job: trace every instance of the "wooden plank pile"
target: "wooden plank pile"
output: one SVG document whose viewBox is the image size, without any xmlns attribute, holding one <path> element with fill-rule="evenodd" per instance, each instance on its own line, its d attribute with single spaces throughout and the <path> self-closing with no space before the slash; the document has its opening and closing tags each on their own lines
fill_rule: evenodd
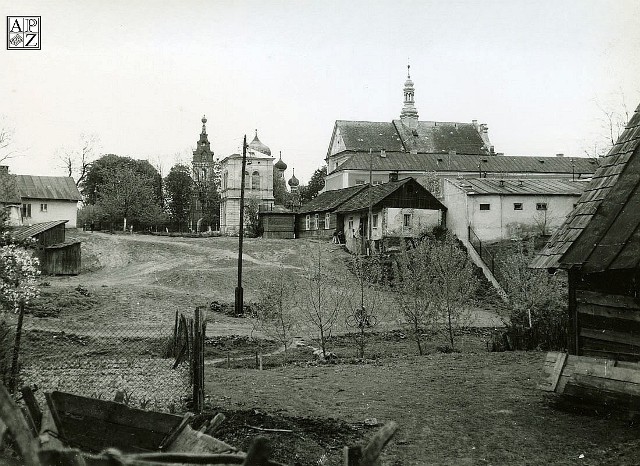
<svg viewBox="0 0 640 466">
<path fill-rule="evenodd" d="M 545 391 L 561 394 L 579 403 L 602 407 L 612 410 L 625 412 L 632 416 L 640 415 L 640 363 L 623 361 L 586 356 L 569 355 L 561 352 L 548 352 L 543 369 L 543 380 L 539 383 L 538 388 Z"/>
<path fill-rule="evenodd" d="M 189 426 L 194 414 L 188 413 L 182 417 L 175 415 L 141 410 L 129 407 L 121 403 L 94 399 L 60 392 L 46 393 L 48 409 L 42 413 L 29 387 L 22 390 L 25 409 L 21 410 L 13 400 L 4 386 L 0 383 L 0 434 L 0 447 L 7 431 L 11 435 L 23 462 L 27 466 L 103 466 L 112 465 L 149 466 L 172 465 L 214 465 L 285 466 L 279 463 L 269 460 L 270 448 L 267 438 L 256 437 L 247 453 L 242 452 L 211 435 L 224 419 L 222 414 L 217 415 L 197 432 Z M 344 447 L 344 466 L 379 466 L 379 457 L 383 449 L 397 431 L 397 423 L 390 422 L 377 432 L 366 446 Z"/>
</svg>

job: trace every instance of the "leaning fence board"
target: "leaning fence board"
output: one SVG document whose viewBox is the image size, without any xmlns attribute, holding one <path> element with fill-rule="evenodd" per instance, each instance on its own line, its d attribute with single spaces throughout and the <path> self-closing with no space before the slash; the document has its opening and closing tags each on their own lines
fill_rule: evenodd
<svg viewBox="0 0 640 466">
<path fill-rule="evenodd" d="M 544 373 L 545 377 L 543 381 L 538 384 L 538 388 L 545 391 L 555 391 L 565 365 L 567 357 L 567 353 L 555 352 L 549 352 L 545 362 Z"/>
</svg>

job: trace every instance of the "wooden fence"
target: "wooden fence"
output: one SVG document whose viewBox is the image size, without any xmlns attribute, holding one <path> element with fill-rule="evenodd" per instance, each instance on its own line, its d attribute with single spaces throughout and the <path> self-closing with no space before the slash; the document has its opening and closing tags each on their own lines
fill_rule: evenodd
<svg viewBox="0 0 640 466">
<path fill-rule="evenodd" d="M 198 414 L 202 411 L 204 403 L 204 347 L 206 332 L 206 317 L 202 308 L 196 308 L 193 317 L 186 317 L 184 314 L 176 312 L 173 338 L 169 352 L 175 359 L 174 368 L 178 367 L 181 363 L 188 360 L 190 365 L 190 382 L 193 389 L 193 405 L 191 409 Z"/>
</svg>

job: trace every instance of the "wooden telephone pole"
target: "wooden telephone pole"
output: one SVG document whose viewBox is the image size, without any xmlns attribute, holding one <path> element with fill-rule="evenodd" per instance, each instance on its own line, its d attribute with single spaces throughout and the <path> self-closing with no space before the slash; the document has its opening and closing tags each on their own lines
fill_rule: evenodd
<svg viewBox="0 0 640 466">
<path fill-rule="evenodd" d="M 244 231 L 244 202 L 245 182 L 246 160 L 246 151 L 247 149 L 246 134 L 243 140 L 242 164 L 241 181 L 241 185 L 239 223 L 239 238 L 238 261 L 238 271 L 237 286 L 235 289 L 235 314 L 240 316 L 243 312 L 243 299 L 242 276 L 243 235 Z"/>
</svg>

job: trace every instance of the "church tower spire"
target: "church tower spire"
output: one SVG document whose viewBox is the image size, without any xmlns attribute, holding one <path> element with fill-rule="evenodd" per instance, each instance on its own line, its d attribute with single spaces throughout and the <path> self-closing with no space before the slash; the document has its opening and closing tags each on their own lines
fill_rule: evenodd
<svg viewBox="0 0 640 466">
<path fill-rule="evenodd" d="M 407 68 L 407 78 L 404 85 L 404 105 L 401 112 L 400 116 L 401 120 L 415 120 L 417 127 L 418 116 L 418 112 L 415 107 L 414 98 L 414 86 L 413 82 L 410 77 L 410 66 L 408 63 Z M 406 123 L 410 123 L 409 121 Z"/>
</svg>

